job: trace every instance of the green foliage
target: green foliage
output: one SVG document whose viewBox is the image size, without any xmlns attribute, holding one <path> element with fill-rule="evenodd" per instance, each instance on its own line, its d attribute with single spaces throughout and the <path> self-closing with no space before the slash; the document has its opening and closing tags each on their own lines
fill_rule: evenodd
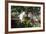
<svg viewBox="0 0 46 34">
<path fill-rule="evenodd" d="M 34 7 L 22 6 L 11 6 L 11 13 L 15 12 L 16 13 L 15 17 L 19 15 L 20 13 L 24 11 L 28 13 L 29 12 L 34 13 L 34 16 L 35 14 L 37 18 L 39 17 L 37 17 L 40 13 L 40 7 Z M 22 23 L 15 20 L 16 21 L 12 23 L 14 23 L 14 27 L 17 28 L 29 27 L 37 27 L 41 25 L 38 23 L 33 24 L 27 14 L 27 17 L 22 18 L 25 20 L 22 22 Z"/>
</svg>

